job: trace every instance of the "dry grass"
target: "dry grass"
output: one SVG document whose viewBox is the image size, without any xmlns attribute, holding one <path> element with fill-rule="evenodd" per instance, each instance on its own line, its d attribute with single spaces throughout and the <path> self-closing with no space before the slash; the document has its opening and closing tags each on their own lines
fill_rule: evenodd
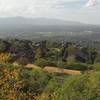
<svg viewBox="0 0 100 100">
<path fill-rule="evenodd" d="M 41 69 L 41 68 L 33 64 L 28 64 L 24 67 L 26 68 L 33 69 Z"/>
<path fill-rule="evenodd" d="M 44 71 L 46 71 L 50 73 L 60 73 L 72 75 L 77 75 L 81 74 L 81 71 L 74 70 L 70 70 L 64 69 L 53 67 L 48 66 L 44 68 Z"/>
<path fill-rule="evenodd" d="M 81 71 L 75 70 L 71 70 L 59 68 L 55 67 L 47 66 L 44 68 L 43 69 L 33 64 L 28 64 L 24 67 L 30 69 L 36 69 L 45 71 L 49 73 L 59 73 L 71 75 L 77 75 L 81 74 Z"/>
</svg>

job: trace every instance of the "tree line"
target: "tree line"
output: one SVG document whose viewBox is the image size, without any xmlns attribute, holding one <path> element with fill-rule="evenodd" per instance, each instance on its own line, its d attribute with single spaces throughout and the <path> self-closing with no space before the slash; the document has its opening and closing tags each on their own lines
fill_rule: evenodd
<svg viewBox="0 0 100 100">
<path fill-rule="evenodd" d="M 8 58 L 4 56 L 8 55 L 9 55 L 8 60 L 8 61 L 12 62 L 16 61 L 23 64 L 32 63 L 36 60 L 41 59 L 39 58 L 48 59 L 56 60 L 54 61 L 60 60 L 64 62 L 69 62 L 71 60 L 80 62 L 85 63 L 87 63 L 94 64 L 98 55 L 98 51 L 94 48 L 85 47 L 76 43 L 72 42 L 61 43 L 53 42 L 54 43 L 50 42 L 46 41 L 47 40 L 36 42 L 28 40 L 13 39 L 3 40 L 5 39 L 0 39 L 0 56 L 2 60 L 2 54 L 3 56 L 3 57 Z"/>
</svg>

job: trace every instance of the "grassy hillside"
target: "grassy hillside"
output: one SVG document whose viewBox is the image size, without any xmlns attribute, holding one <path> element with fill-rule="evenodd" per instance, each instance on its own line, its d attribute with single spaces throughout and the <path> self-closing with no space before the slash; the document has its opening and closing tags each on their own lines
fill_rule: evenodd
<svg viewBox="0 0 100 100">
<path fill-rule="evenodd" d="M 19 66 L 15 67 L 11 65 L 0 65 L 0 99 L 3 100 L 20 100 L 24 99 L 25 100 L 27 99 L 34 100 L 70 100 L 68 99 L 73 100 L 99 100 L 100 98 L 100 77 L 100 71 L 96 72 L 79 75 L 67 75 L 54 73 L 50 74 L 49 73 L 44 71 L 41 69 L 34 69 L 26 68 L 23 66 Z"/>
<path fill-rule="evenodd" d="M 94 45 L 84 45 L 72 42 L 61 43 L 57 42 L 41 41 L 36 42 L 28 40 L 10 39 L 4 40 L 0 39 L 0 100 L 99 100 L 100 98 L 100 51 L 99 53 L 100 48 L 98 46 L 96 49 Z"/>
</svg>

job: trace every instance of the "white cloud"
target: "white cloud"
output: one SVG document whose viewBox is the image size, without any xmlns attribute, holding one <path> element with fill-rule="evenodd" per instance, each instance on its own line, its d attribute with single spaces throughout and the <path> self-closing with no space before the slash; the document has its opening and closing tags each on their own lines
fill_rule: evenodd
<svg viewBox="0 0 100 100">
<path fill-rule="evenodd" d="M 100 3 L 100 0 L 89 0 L 86 4 L 85 6 L 88 7 L 92 7 Z"/>
<path fill-rule="evenodd" d="M 91 11 L 91 8 L 90 10 L 86 8 L 83 8 L 83 7 L 88 0 L 0 0 L 0 16 L 3 17 L 21 16 L 28 17 L 45 17 L 60 18 L 68 20 L 81 21 L 83 21 L 84 23 L 85 20 L 83 19 L 87 19 L 88 19 L 90 23 L 91 22 L 93 21 L 93 17 L 96 22 L 95 18 L 96 19 L 99 19 L 100 15 L 100 10 L 99 12 L 100 7 L 98 8 L 94 7 Z M 73 6 L 76 4 L 80 5 L 79 7 L 83 6 L 82 7 L 81 9 L 75 8 L 77 6 Z M 90 15 L 92 16 L 90 19 Z M 86 23 L 88 21 L 86 20 L 86 21 Z M 87 4 L 88 5 L 89 1 Z M 100 1 L 100 0 L 97 0 L 99 1 Z M 71 3 L 72 5 L 70 5 Z M 95 17 L 94 15 L 95 13 Z M 74 9 L 76 10 L 73 10 Z"/>
<path fill-rule="evenodd" d="M 18 15 L 22 14 L 20 15 L 25 14 L 32 14 L 33 12 L 33 14 L 38 12 L 38 10 L 45 10 L 43 11 L 47 10 L 50 10 L 56 8 L 60 8 L 64 6 L 60 4 L 63 3 L 70 3 L 68 2 L 73 3 L 71 2 L 75 3 L 73 2 L 78 2 L 81 0 L 0 0 L 0 15 L 3 16 L 17 15 L 20 14 Z"/>
<path fill-rule="evenodd" d="M 31 14 L 29 15 L 33 14 L 34 15 L 38 12 L 39 13 L 42 9 L 44 11 L 51 10 L 55 8 L 58 8 L 62 6 L 62 5 L 59 4 L 62 2 L 72 2 L 73 0 L 0 0 L 0 16 L 25 16 Z M 74 0 L 74 3 L 76 1 L 80 1 L 78 0 Z"/>
<path fill-rule="evenodd" d="M 0 15 L 3 16 L 12 16 L 16 15 L 14 16 L 19 15 L 20 16 L 21 15 L 32 14 L 33 12 L 33 14 L 38 11 L 39 8 L 43 9 L 46 8 L 47 9 L 54 5 L 56 2 L 53 1 L 55 0 L 0 0 Z"/>
</svg>

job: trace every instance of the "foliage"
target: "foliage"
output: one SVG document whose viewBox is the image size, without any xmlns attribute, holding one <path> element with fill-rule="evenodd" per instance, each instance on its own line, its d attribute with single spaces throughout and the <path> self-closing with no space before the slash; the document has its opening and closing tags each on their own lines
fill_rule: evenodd
<svg viewBox="0 0 100 100">
<path fill-rule="evenodd" d="M 46 41 L 41 41 L 37 43 L 33 43 L 32 41 L 24 40 L 13 39 L 11 40 L 0 40 L 0 100 L 99 100 L 100 98 L 100 74 L 99 70 L 100 70 L 99 56 L 100 54 L 98 53 L 99 49 L 94 49 L 87 47 L 86 49 L 83 45 L 81 49 L 76 43 L 67 42 L 64 47 L 61 43 L 54 42 L 54 43 L 49 42 L 48 41 L 46 45 Z M 59 74 L 50 74 L 46 72 L 43 71 L 45 66 L 57 67 L 74 70 L 76 70 L 85 71 L 79 76 L 75 76 Z M 37 70 L 30 68 L 26 68 L 25 65 L 28 64 L 32 64 L 32 63 L 43 68 L 38 68 Z M 18 63 L 18 65 L 16 66 L 12 65 L 12 61 L 14 61 Z M 87 74 L 84 72 L 88 70 L 93 70 L 88 72 Z M 77 59 L 77 55 L 78 57 L 80 59 Z M 95 73 L 90 73 L 93 71 Z M 98 63 L 95 62 L 97 61 Z"/>
<path fill-rule="evenodd" d="M 28 99 L 33 100 L 33 98 L 34 98 L 43 91 L 43 90 L 48 83 L 48 81 L 52 78 L 46 73 L 45 73 L 41 70 L 30 70 L 22 68 L 15 68 L 11 66 L 5 66 L 4 68 L 3 64 L 0 68 L 1 71 L 2 69 L 2 72 L 0 72 L 0 79 L 1 77 L 0 84 L 0 99 L 3 100 L 13 100 Z M 11 69 L 8 68 L 12 67 L 11 68 Z"/>
<path fill-rule="evenodd" d="M 91 73 L 89 74 L 85 74 L 78 76 L 69 76 L 59 75 L 49 74 L 45 72 L 40 69 L 34 70 L 24 68 L 24 66 L 22 67 L 14 67 L 11 65 L 1 65 L 0 68 L 0 99 L 3 100 L 19 100 L 23 99 L 28 100 L 26 99 L 32 100 L 36 99 L 37 100 L 74 100 L 99 100 L 100 98 L 100 72 Z"/>
<path fill-rule="evenodd" d="M 5 52 L 6 48 L 6 44 L 1 40 L 0 41 L 0 53 Z"/>
<path fill-rule="evenodd" d="M 100 98 L 100 72 L 96 72 L 96 73 L 87 74 L 79 76 L 76 76 L 75 78 L 75 76 L 67 78 L 64 84 L 57 92 L 57 96 L 55 100 L 99 100 Z"/>
<path fill-rule="evenodd" d="M 1 53 L 0 56 L 0 64 L 9 63 L 12 59 L 11 54 L 9 53 Z"/>
<path fill-rule="evenodd" d="M 15 60 L 23 57 L 29 59 L 30 62 L 34 61 L 34 51 L 31 44 L 31 41 L 23 40 L 19 40 L 15 39 L 10 41 L 11 46 L 9 52 L 11 52 L 12 56 L 13 54 L 15 59 L 16 58 Z"/>
<path fill-rule="evenodd" d="M 50 80 L 48 84 L 44 89 L 43 93 L 38 97 L 42 99 L 40 100 L 55 100 L 54 97 L 55 99 L 56 92 L 61 86 L 62 84 L 60 79 L 58 79 L 54 78 Z"/>
<path fill-rule="evenodd" d="M 26 64 L 30 63 L 29 59 L 25 57 L 19 57 L 21 58 L 17 59 L 17 63 L 21 65 L 28 65 Z"/>
<path fill-rule="evenodd" d="M 86 71 L 84 70 L 92 69 L 92 67 L 89 67 L 88 64 L 76 63 L 69 63 L 66 68 L 68 69 L 77 70 Z"/>
<path fill-rule="evenodd" d="M 84 71 L 90 69 L 92 69 L 92 67 L 87 64 L 77 63 L 73 62 L 75 63 L 71 63 L 60 61 L 58 61 L 57 64 L 58 67 L 68 69 L 75 70 L 79 70 Z"/>
<path fill-rule="evenodd" d="M 42 67 L 44 67 L 48 65 L 48 61 L 42 58 L 38 59 L 33 63 L 36 65 Z"/>
<path fill-rule="evenodd" d="M 49 75 L 40 70 L 35 70 L 31 71 L 26 69 L 22 69 L 19 77 L 22 81 L 24 85 L 21 90 L 21 91 L 26 92 L 33 93 L 34 94 L 41 93 L 48 82 L 50 78 Z"/>
<path fill-rule="evenodd" d="M 94 69 L 92 70 L 99 71 L 100 71 L 100 63 L 96 63 L 90 66 Z"/>
</svg>

